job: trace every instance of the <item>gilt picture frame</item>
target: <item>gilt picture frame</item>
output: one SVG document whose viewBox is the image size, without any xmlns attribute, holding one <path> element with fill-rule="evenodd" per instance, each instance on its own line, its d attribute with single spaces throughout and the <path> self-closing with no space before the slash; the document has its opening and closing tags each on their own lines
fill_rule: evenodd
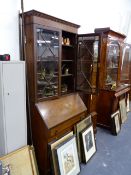
<svg viewBox="0 0 131 175">
<path fill-rule="evenodd" d="M 80 131 L 80 136 L 82 147 L 82 161 L 83 163 L 87 163 L 95 153 L 96 151 L 96 145 L 94 136 L 93 127 L 91 124 L 89 127 L 85 129 L 81 132 Z"/>
<path fill-rule="evenodd" d="M 76 175 L 80 172 L 80 168 L 78 156 L 77 152 L 76 139 L 75 135 L 71 137 L 63 143 L 59 145 L 59 146 L 55 148 L 57 160 L 58 162 L 59 175 Z"/>
</svg>

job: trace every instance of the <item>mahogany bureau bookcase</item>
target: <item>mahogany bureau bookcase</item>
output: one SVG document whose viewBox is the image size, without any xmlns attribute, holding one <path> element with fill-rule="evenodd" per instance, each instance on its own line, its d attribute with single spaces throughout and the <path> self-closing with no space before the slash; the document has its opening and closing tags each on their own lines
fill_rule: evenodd
<svg viewBox="0 0 131 175">
<path fill-rule="evenodd" d="M 38 166 L 41 175 L 51 173 L 48 149 L 48 143 L 52 141 L 57 138 L 59 138 L 68 132 L 73 130 L 75 124 L 87 116 L 88 114 L 86 105 L 85 105 L 77 92 L 76 84 L 80 85 L 79 79 L 77 79 L 78 75 L 77 66 L 77 49 L 78 31 L 79 25 L 74 24 L 45 14 L 34 10 L 32 10 L 24 13 L 25 44 L 27 71 L 27 76 L 29 91 L 30 110 L 31 118 L 31 126 L 33 142 L 35 149 Z M 96 88 L 96 81 L 93 82 L 91 74 L 89 80 L 90 84 L 94 84 L 94 92 Z M 85 60 L 89 68 L 92 63 L 92 61 Z M 93 116 L 95 116 L 96 112 L 91 111 Z M 95 39 L 94 37 L 92 42 L 91 40 L 91 44 L 92 46 Z M 97 60 L 93 63 L 97 66 Z M 94 71 L 94 78 L 96 74 L 96 71 Z M 91 93 L 91 88 L 87 88 L 90 89 Z"/>
</svg>

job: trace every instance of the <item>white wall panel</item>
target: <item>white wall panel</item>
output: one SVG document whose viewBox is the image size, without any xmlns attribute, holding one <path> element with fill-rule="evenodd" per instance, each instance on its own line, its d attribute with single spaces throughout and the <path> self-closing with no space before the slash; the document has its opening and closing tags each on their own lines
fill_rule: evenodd
<svg viewBox="0 0 131 175">
<path fill-rule="evenodd" d="M 82 25 L 80 29 L 79 28 L 79 33 L 89 33 L 94 31 L 94 28 L 101 27 L 111 27 L 112 29 L 125 34 L 128 35 L 128 41 L 131 41 L 131 29 L 130 25 L 131 17 L 131 0 L 98 0 L 84 0 L 80 1 L 76 0 L 68 0 L 64 1 L 60 0 L 24 0 L 24 8 L 27 12 L 27 10 L 35 9 L 59 18 Z M 0 21 L 1 25 L 0 30 L 0 40 L 1 38 L 0 47 L 0 54 L 9 53 L 11 56 L 11 60 L 15 60 L 19 59 L 19 41 L 18 18 L 18 12 L 21 8 L 20 9 L 21 4 L 20 0 L 3 0 L 5 1 L 0 0 L 2 2 L 0 6 Z"/>
</svg>

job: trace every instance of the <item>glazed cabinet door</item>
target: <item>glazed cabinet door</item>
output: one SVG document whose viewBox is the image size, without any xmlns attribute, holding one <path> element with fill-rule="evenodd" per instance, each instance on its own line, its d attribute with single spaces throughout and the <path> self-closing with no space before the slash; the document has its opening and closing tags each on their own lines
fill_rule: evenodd
<svg viewBox="0 0 131 175">
<path fill-rule="evenodd" d="M 117 40 L 113 40 L 108 38 L 106 53 L 106 66 L 105 81 L 105 88 L 108 89 L 113 89 L 114 86 L 115 88 L 118 84 L 119 77 L 120 73 L 120 45 L 118 41 Z"/>
<path fill-rule="evenodd" d="M 100 47 L 100 36 L 97 34 L 87 34 L 83 35 L 79 35 L 78 38 L 78 49 L 77 66 L 77 90 L 81 91 L 88 94 L 94 94 L 98 92 L 98 85 L 99 69 L 99 65 Z"/>
<path fill-rule="evenodd" d="M 40 26 L 37 26 L 36 29 L 36 45 L 37 43 L 36 52 L 36 95 L 38 100 L 43 99 L 47 99 L 53 97 L 57 97 L 59 94 L 59 75 L 60 69 L 59 71 L 60 57 L 60 31 L 56 31 L 52 29 L 45 28 Z"/>
</svg>

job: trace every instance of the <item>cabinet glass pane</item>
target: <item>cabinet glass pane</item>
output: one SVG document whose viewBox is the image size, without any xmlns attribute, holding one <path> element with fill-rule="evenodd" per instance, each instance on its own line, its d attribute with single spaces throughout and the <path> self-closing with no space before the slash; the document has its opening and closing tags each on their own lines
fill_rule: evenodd
<svg viewBox="0 0 131 175">
<path fill-rule="evenodd" d="M 112 88 L 112 86 L 115 86 L 117 82 L 118 69 L 120 57 L 120 47 L 117 41 L 110 41 L 107 46 L 107 57 L 106 68 L 107 66 L 106 73 L 106 80 L 105 84 L 107 88 Z"/>
<path fill-rule="evenodd" d="M 122 56 L 121 71 L 121 82 L 128 83 L 129 83 L 129 79 L 130 69 L 131 53 L 131 46 L 127 44 L 125 44 L 125 48 L 124 46 Z"/>
<path fill-rule="evenodd" d="M 58 70 L 59 52 L 59 32 L 48 30 L 41 28 L 37 28 L 37 99 L 44 98 L 56 96 L 58 95 Z"/>
<path fill-rule="evenodd" d="M 97 92 L 98 84 L 97 86 L 98 70 L 98 64 L 99 46 L 99 36 L 89 36 L 85 35 L 87 36 L 80 36 L 78 40 L 78 51 L 77 68 L 77 90 L 80 90 L 90 94 L 92 93 L 96 93 Z"/>
</svg>

